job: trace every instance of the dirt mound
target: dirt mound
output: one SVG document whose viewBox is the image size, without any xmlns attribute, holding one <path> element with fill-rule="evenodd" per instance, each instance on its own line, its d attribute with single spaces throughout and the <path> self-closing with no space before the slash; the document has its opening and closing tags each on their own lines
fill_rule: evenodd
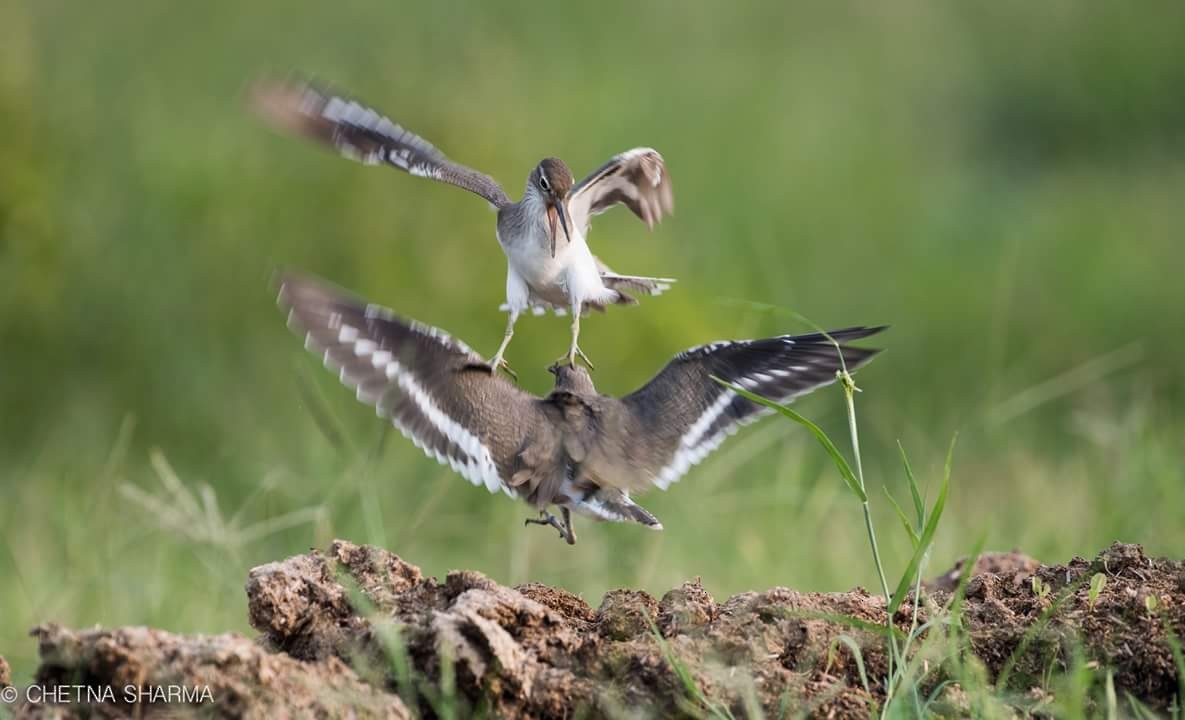
<svg viewBox="0 0 1185 720">
<path fill-rule="evenodd" d="M 286 655 L 268 652 L 250 640 L 237 635 L 183 636 L 141 627 L 74 632 L 52 624 L 35 628 L 41 659 L 35 685 L 68 689 L 55 695 L 66 703 L 29 702 L 18 709 L 17 717 L 31 718 L 71 716 L 125 718 L 134 714 L 144 717 L 196 714 L 224 717 L 267 718 L 294 716 L 339 717 L 361 716 L 402 720 L 412 717 L 400 699 L 362 681 L 345 663 L 333 656 L 317 663 L 304 663 Z"/>
<path fill-rule="evenodd" d="M 870 678 L 884 676 L 887 664 L 884 637 L 868 627 L 883 618 L 885 601 L 860 589 L 845 593 L 802 593 L 783 588 L 743 593 L 718 603 L 696 579 L 655 598 L 634 589 L 610 591 L 595 610 L 572 593 L 535 583 L 509 589 L 471 570 L 451 572 L 440 582 L 388 551 L 336 540 L 329 549 L 254 568 L 247 582 L 250 622 L 262 635 L 255 643 L 233 636 L 186 638 L 141 628 L 73 633 L 54 627 L 38 628 L 42 660 L 37 682 L 52 684 L 86 678 L 90 684 L 209 684 L 220 714 L 286 714 L 406 716 L 399 694 L 425 715 L 475 711 L 507 717 L 617 716 L 622 708 L 662 716 L 687 713 L 716 702 L 743 717 L 755 704 L 773 718 L 787 705 L 830 717 L 865 717 L 873 700 L 861 681 L 857 657 L 839 635 L 853 639 Z M 1076 653 L 1114 670 L 1114 687 L 1156 708 L 1167 708 L 1177 692 L 1177 674 L 1165 630 L 1185 634 L 1185 565 L 1146 557 L 1139 546 L 1115 544 L 1092 561 L 1076 558 L 1065 565 L 1045 566 L 1016 553 L 980 557 L 960 598 L 956 596 L 960 567 L 928 584 L 919 607 L 920 624 L 945 614 L 952 600 L 962 604 L 963 647 L 987 673 L 1020 696 L 1039 695 L 1041 677 L 1051 669 L 1065 668 Z M 913 603 L 906 603 L 893 620 L 904 632 L 909 630 Z M 957 710 L 961 699 L 956 685 L 946 685 L 944 694 Z M 1098 572 L 1107 580 L 1092 600 L 1091 578 Z M 871 694 L 883 692 L 872 680 Z"/>
</svg>

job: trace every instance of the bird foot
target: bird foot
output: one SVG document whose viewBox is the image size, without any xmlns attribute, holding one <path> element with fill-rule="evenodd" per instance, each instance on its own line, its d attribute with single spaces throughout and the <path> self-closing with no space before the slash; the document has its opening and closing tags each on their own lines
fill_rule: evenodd
<svg viewBox="0 0 1185 720">
<path fill-rule="evenodd" d="M 526 518 L 523 526 L 536 525 L 551 526 L 559 532 L 560 538 L 570 545 L 575 544 L 576 539 L 574 534 L 571 529 L 570 522 L 562 522 L 545 510 L 540 510 L 540 518 Z M 569 520 L 566 516 L 565 520 Z"/>
<path fill-rule="evenodd" d="M 567 354 L 558 358 L 553 365 L 566 365 L 575 366 L 577 357 L 587 366 L 589 370 L 595 370 L 595 366 L 587 356 L 578 346 L 574 346 L 572 350 Z"/>
<path fill-rule="evenodd" d="M 517 383 L 518 379 L 517 374 L 503 358 L 496 358 L 487 363 L 473 363 L 469 366 L 487 371 L 492 375 L 500 369 L 504 371 Z"/>
</svg>

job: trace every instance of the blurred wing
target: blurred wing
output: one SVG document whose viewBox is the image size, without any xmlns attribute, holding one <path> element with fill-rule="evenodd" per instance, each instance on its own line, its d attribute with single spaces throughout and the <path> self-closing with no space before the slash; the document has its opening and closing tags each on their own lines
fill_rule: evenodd
<svg viewBox="0 0 1185 720">
<path fill-rule="evenodd" d="M 367 164 L 389 164 L 416 176 L 434 179 L 466 189 L 484 198 L 497 208 L 509 204 L 510 200 L 501 187 L 489 176 L 454 162 L 433 145 L 373 110 L 347 98 L 326 94 L 309 85 L 263 81 L 257 84 L 251 91 L 251 104 L 258 114 L 278 129 L 305 136 L 334 147 L 345 157 Z"/>
<path fill-rule="evenodd" d="M 673 190 L 662 156 L 652 148 L 635 148 L 617 155 L 574 186 L 570 192 L 567 206 L 574 226 L 586 235 L 592 217 L 619 203 L 624 204 L 650 227 L 673 211 Z"/>
<path fill-rule="evenodd" d="M 648 384 L 622 400 L 634 431 L 626 434 L 636 449 L 625 448 L 628 457 L 636 459 L 633 477 L 621 479 L 632 489 L 654 484 L 664 490 L 715 449 L 740 426 L 770 411 L 711 380 L 712 375 L 784 404 L 797 397 L 834 382 L 841 363 L 836 347 L 823 334 L 815 334 L 707 344 L 680 353 Z M 846 367 L 851 371 L 867 363 L 879 350 L 850 347 L 842 343 L 879 333 L 883 327 L 855 327 L 828 333 L 839 344 Z"/>
<path fill-rule="evenodd" d="M 387 418 L 418 447 L 442 464 L 447 464 L 473 484 L 486 487 L 489 491 L 508 490 L 508 482 L 523 438 L 543 419 L 534 398 L 497 375 L 471 365 L 486 362 L 466 345 L 435 328 L 398 317 L 383 307 L 362 303 L 346 293 L 314 279 L 286 273 L 280 279 L 279 304 L 289 311 L 289 326 L 305 338 L 306 348 L 322 356 L 325 366 L 339 374 L 340 381 L 355 390 L 359 401 L 375 406 L 378 416 Z"/>
</svg>

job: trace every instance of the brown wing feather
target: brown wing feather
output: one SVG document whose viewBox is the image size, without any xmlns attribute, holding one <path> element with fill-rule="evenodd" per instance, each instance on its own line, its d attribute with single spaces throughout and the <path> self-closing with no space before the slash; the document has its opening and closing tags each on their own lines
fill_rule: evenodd
<svg viewBox="0 0 1185 720">
<path fill-rule="evenodd" d="M 520 452 L 530 436 L 545 442 L 554 431 L 543 413 L 539 400 L 501 377 L 477 366 L 485 361 L 463 343 L 432 327 L 399 318 L 381 306 L 365 304 L 343 291 L 309 277 L 286 272 L 279 280 L 281 306 L 289 310 L 289 325 L 305 338 L 307 348 L 321 355 L 326 366 L 338 373 L 343 384 L 356 389 L 358 399 L 375 407 L 380 416 L 389 418 L 400 431 L 431 457 L 451 467 L 475 485 L 483 485 L 492 492 L 502 489 L 510 492 L 515 474 L 521 467 Z"/>
<path fill-rule="evenodd" d="M 636 148 L 617 155 L 579 182 L 569 193 L 568 208 L 574 225 L 586 234 L 593 215 L 599 214 L 617 204 L 623 204 L 650 227 L 672 212 L 674 205 L 672 184 L 662 156 L 652 148 Z"/>
<path fill-rule="evenodd" d="M 250 94 L 251 106 L 261 117 L 280 130 L 307 137 L 336 148 L 342 155 L 366 164 L 388 164 L 416 176 L 426 177 L 454 185 L 473 192 L 499 208 L 511 203 L 505 191 L 489 176 L 454 162 L 429 142 L 395 123 L 380 113 L 348 98 L 327 93 L 307 84 L 261 81 L 253 87 Z"/>
<path fill-rule="evenodd" d="M 604 483 L 632 490 L 656 485 L 664 489 L 711 452 L 739 426 L 764 414 L 763 408 L 714 382 L 713 376 L 740 385 L 757 394 L 784 403 L 835 381 L 841 355 L 849 371 L 864 365 L 879 351 L 849 346 L 844 343 L 880 332 L 884 327 L 859 327 L 833 331 L 828 334 L 840 344 L 840 351 L 821 333 L 709 344 L 680 353 L 646 385 L 620 400 L 619 409 L 607 414 L 616 430 L 602 434 L 606 441 L 620 443 L 619 447 L 605 449 L 604 458 L 628 458 L 610 471 L 597 473 Z"/>
</svg>

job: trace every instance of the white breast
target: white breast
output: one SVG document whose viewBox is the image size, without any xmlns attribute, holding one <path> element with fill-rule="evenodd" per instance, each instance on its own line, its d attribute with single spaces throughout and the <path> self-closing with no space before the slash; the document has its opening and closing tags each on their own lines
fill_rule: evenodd
<svg viewBox="0 0 1185 720">
<path fill-rule="evenodd" d="M 540 225 L 531 225 L 527 237 L 515 242 L 501 243 L 510 264 L 537 296 L 550 299 L 560 293 L 567 298 L 568 303 L 598 297 L 605 292 L 593 257 L 580 233 L 572 227 L 570 240 L 561 233 L 557 240 L 555 256 L 551 255 L 551 242 L 547 228 Z"/>
</svg>

